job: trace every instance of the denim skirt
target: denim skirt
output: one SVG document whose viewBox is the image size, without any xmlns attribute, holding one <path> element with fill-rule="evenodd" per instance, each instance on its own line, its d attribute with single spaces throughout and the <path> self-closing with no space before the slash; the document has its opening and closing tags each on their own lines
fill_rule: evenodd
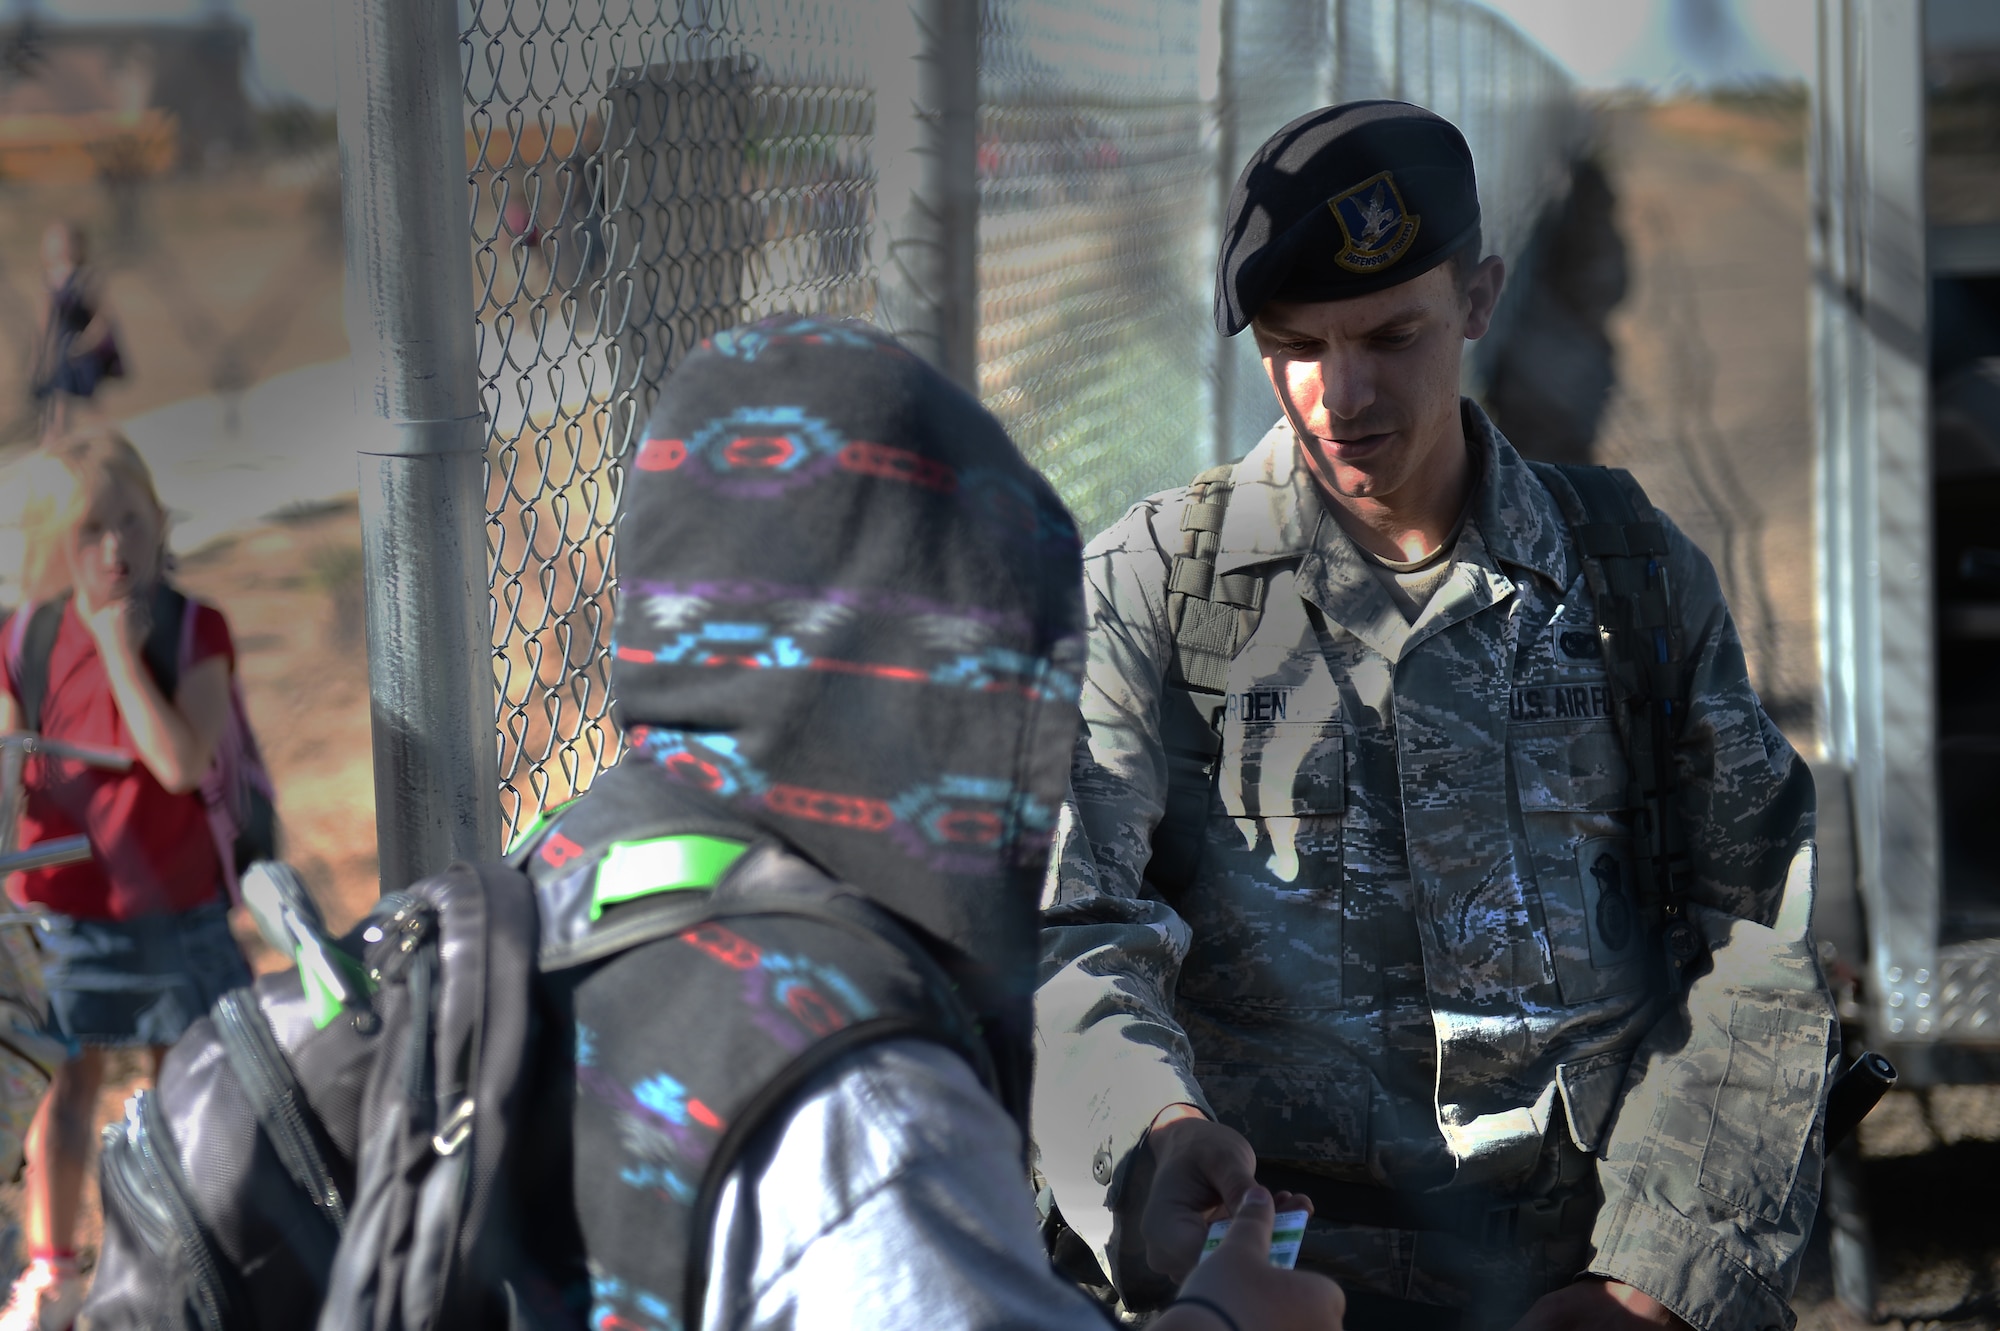
<svg viewBox="0 0 2000 1331">
<path fill-rule="evenodd" d="M 224 993 L 253 981 L 248 964 L 229 930 L 225 907 L 219 901 L 184 912 L 121 920 L 82 920 L 57 917 L 50 928 L 38 930 L 54 1032 L 76 1046 L 169 1046 Z"/>
</svg>

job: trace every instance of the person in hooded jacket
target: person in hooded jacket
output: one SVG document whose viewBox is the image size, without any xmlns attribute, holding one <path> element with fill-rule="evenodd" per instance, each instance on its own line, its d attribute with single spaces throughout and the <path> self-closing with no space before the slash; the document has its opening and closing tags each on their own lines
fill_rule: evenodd
<svg viewBox="0 0 2000 1331">
<path fill-rule="evenodd" d="M 525 851 L 566 872 L 541 879 L 544 962 L 603 934 L 640 901 L 721 883 L 745 848 L 778 847 L 865 898 L 921 944 L 975 1014 L 988 1080 L 947 1043 L 915 1037 L 860 1043 L 827 1064 L 764 1118 L 730 1162 L 706 1230 L 677 1245 L 699 1179 L 701 1150 L 722 1127 L 701 1083 L 732 1051 L 710 1047 L 700 1075 L 688 1072 L 688 1047 L 744 1038 L 737 1011 L 678 1011 L 650 996 L 700 951 L 743 969 L 753 999 L 775 969 L 813 978 L 810 1003 L 780 975 L 770 992 L 815 1031 L 864 1015 L 850 978 L 810 958 L 763 956 L 728 930 L 659 939 L 553 973 L 546 998 L 551 1097 L 542 1129 L 572 1147 L 529 1191 L 554 1251 L 573 1216 L 593 1329 L 1102 1327 L 1105 1315 L 1050 1267 L 1039 1237 L 1024 1157 L 1039 893 L 1074 738 L 1082 643 L 1080 542 L 1063 505 L 980 404 L 898 343 L 866 326 L 786 316 L 719 334 L 695 348 L 668 383 L 627 466 L 617 533 L 620 583 L 612 682 L 626 754 L 590 791 L 524 838 Z M 1157 1323 L 1165 1331 L 1337 1328 L 1343 1299 L 1332 1280 L 1274 1268 L 1267 1260 L 1273 1207 L 1310 1204 L 1253 1186 L 1231 1204 L 1238 1224 Z M 648 825 L 621 849 L 591 861 L 562 832 L 595 808 Z"/>
</svg>

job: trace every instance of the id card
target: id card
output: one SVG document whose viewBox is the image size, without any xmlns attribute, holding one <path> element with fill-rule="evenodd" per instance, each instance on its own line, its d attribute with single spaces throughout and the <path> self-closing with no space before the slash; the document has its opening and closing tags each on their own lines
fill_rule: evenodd
<svg viewBox="0 0 2000 1331">
<path fill-rule="evenodd" d="M 1303 1210 L 1279 1211 L 1275 1217 L 1270 1253 L 1271 1265 L 1290 1270 L 1294 1268 L 1301 1248 L 1309 1212 Z M 1226 1219 L 1215 1222 L 1210 1226 L 1202 1255 L 1203 1261 L 1221 1242 L 1233 1221 Z"/>
</svg>

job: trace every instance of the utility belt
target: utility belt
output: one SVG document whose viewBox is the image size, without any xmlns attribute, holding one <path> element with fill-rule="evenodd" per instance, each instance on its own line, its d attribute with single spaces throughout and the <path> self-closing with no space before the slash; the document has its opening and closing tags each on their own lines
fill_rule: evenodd
<svg viewBox="0 0 2000 1331">
<path fill-rule="evenodd" d="M 1266 1188 L 1302 1193 L 1314 1201 L 1314 1222 L 1450 1235 L 1484 1247 L 1530 1247 L 1558 1239 L 1588 1237 L 1600 1203 L 1592 1180 L 1587 1178 L 1537 1198 L 1505 1197 L 1483 1189 L 1458 1189 L 1442 1192 L 1413 1192 L 1379 1185 L 1355 1183 L 1273 1164 L 1260 1164 L 1256 1177 Z"/>
</svg>

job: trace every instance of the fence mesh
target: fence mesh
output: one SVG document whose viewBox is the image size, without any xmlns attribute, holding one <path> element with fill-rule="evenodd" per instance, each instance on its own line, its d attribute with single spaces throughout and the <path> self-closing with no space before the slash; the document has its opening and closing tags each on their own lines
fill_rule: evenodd
<svg viewBox="0 0 2000 1331">
<path fill-rule="evenodd" d="M 1023 450 L 1063 493 L 1084 530 L 1098 530 L 1134 499 L 1190 476 L 1205 463 L 1207 319 L 1214 160 L 1200 78 L 1203 43 L 1199 0 L 990 0 L 983 6 L 980 67 L 979 390 Z"/>
<path fill-rule="evenodd" d="M 623 459 L 662 379 L 701 337 L 749 317 L 785 310 L 868 316 L 876 308 L 876 120 L 911 111 L 876 96 L 883 54 L 911 50 L 913 6 L 894 0 L 464 0 L 466 136 L 482 391 L 490 425 L 488 494 L 503 815 L 511 835 L 542 809 L 583 789 L 618 753 L 607 684 L 616 564 L 613 530 Z M 979 392 L 1092 531 L 1133 501 L 1251 443 L 1271 418 L 1248 348 L 1219 342 L 1210 325 L 1210 270 L 1222 196 L 1242 156 L 1287 119 L 1335 99 L 1396 95 L 1432 105 L 1465 128 L 1480 163 L 1490 246 L 1510 257 L 1555 189 L 1572 140 L 1567 86 L 1548 58 L 1474 4 L 1438 0 L 981 0 L 978 122 Z"/>
<path fill-rule="evenodd" d="M 624 455 L 660 383 L 689 347 L 712 332 L 776 309 L 865 315 L 874 303 L 868 258 L 874 101 L 863 66 L 866 7 L 794 2 L 659 10 L 555 0 L 477 0 L 466 30 L 469 177 L 484 404 L 491 426 L 488 491 L 503 814 L 510 835 L 540 809 L 583 789 L 618 752 L 607 684 L 616 563 L 613 527 Z"/>
</svg>

